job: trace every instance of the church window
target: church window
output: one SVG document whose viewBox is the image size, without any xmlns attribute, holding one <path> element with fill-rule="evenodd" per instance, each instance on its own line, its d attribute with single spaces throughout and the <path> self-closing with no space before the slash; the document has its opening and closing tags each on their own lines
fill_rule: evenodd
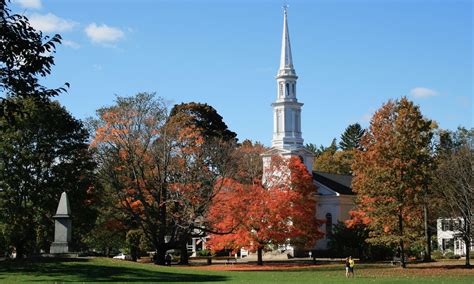
<svg viewBox="0 0 474 284">
<path fill-rule="evenodd" d="M 296 84 L 294 82 L 292 85 L 292 92 L 294 96 L 296 94 L 295 87 Z"/>
<path fill-rule="evenodd" d="M 286 96 L 289 96 L 290 91 L 289 84 L 290 83 L 286 83 Z"/>
<path fill-rule="evenodd" d="M 326 238 L 330 238 L 328 237 L 332 236 L 332 215 L 331 213 L 327 213 L 326 216 Z"/>
</svg>

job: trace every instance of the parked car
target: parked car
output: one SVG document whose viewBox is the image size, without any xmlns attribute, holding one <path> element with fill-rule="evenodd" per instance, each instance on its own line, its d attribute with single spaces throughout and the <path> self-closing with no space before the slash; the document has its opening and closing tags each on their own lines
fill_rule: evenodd
<svg viewBox="0 0 474 284">
<path fill-rule="evenodd" d="M 122 253 L 119 254 L 119 255 L 112 257 L 115 259 L 128 260 L 132 260 L 132 257 L 130 255 Z"/>
</svg>

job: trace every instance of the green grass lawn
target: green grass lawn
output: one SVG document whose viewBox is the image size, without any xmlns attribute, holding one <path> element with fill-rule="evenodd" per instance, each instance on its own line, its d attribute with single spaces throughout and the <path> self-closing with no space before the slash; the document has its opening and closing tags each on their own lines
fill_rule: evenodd
<svg viewBox="0 0 474 284">
<path fill-rule="evenodd" d="M 461 262 L 438 263 L 426 265 L 413 265 L 407 269 L 377 264 L 368 264 L 356 265 L 356 279 L 346 279 L 342 265 L 325 265 L 288 270 L 270 271 L 225 271 L 205 270 L 205 267 L 163 267 L 150 264 L 145 264 L 102 258 L 92 259 L 73 259 L 69 260 L 49 259 L 0 262 L 0 282 L 25 282 L 29 281 L 66 282 L 144 282 L 205 283 L 225 282 L 234 283 L 362 283 L 474 283 L 474 271 L 455 267 Z"/>
</svg>

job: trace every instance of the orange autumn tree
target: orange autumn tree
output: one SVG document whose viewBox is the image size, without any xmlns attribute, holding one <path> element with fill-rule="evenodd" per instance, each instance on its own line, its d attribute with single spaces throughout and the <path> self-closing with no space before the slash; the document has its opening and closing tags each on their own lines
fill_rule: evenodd
<svg viewBox="0 0 474 284">
<path fill-rule="evenodd" d="M 176 116 L 170 118 L 165 104 L 161 98 L 154 98 L 154 94 L 141 93 L 133 97 L 126 98 L 118 97 L 116 105 L 98 110 L 99 118 L 93 121 L 96 131 L 92 142 L 100 168 L 99 174 L 105 187 L 110 188 L 114 191 L 118 208 L 126 213 L 127 221 L 133 229 L 139 228 L 156 251 L 156 262 L 163 265 L 166 250 L 180 248 L 188 233 L 198 226 L 214 195 L 215 182 L 231 168 L 224 164 L 229 162 L 233 147 L 217 141 L 210 143 L 202 134 L 202 130 L 189 122 L 188 116 Z"/>
<path fill-rule="evenodd" d="M 167 110 L 166 106 L 162 100 L 154 98 L 154 94 L 140 93 L 133 97 L 117 97 L 115 105 L 97 110 L 98 118 L 90 122 L 96 131 L 90 146 L 95 150 L 95 156 L 99 166 L 98 175 L 104 187 L 110 189 L 116 208 L 126 214 L 123 222 L 132 228 L 140 228 L 155 250 L 158 257 L 157 262 L 164 262 L 164 255 L 167 248 L 165 240 L 167 224 L 166 212 L 167 206 L 167 178 L 169 174 L 169 162 L 171 150 L 171 144 L 165 135 L 161 131 L 166 120 Z"/>
<path fill-rule="evenodd" d="M 281 174 L 272 175 L 272 185 L 267 188 L 263 187 L 261 182 L 262 172 L 262 167 L 260 154 L 264 148 L 259 145 L 254 146 L 261 151 L 259 152 L 249 143 L 244 143 L 239 150 L 242 154 L 239 163 L 238 172 L 235 178 L 226 180 L 223 190 L 216 196 L 208 218 L 214 225 L 215 232 L 232 232 L 228 234 L 214 234 L 208 243 L 214 251 L 226 248 L 235 250 L 244 247 L 257 252 L 259 265 L 263 264 L 262 254 L 265 249 L 270 247 L 274 249 L 280 244 L 290 244 L 301 247 L 312 247 L 317 239 L 322 237 L 322 233 L 317 230 L 321 223 L 315 216 L 315 201 L 313 197 L 316 191 L 312 178 L 299 158 L 283 159 L 279 157 L 275 157 L 272 162 L 272 170 Z M 247 165 L 255 165 L 248 170 Z"/>
<path fill-rule="evenodd" d="M 361 150 L 356 152 L 353 167 L 353 189 L 357 194 L 357 208 L 353 213 L 352 224 L 367 224 L 371 230 L 368 241 L 373 244 L 396 245 L 400 254 L 402 267 L 405 267 L 405 252 L 408 246 L 421 239 L 423 219 L 423 203 L 425 194 L 426 184 L 430 177 L 432 162 L 430 154 L 430 145 L 432 136 L 431 121 L 424 118 L 420 112 L 419 108 L 405 98 L 399 100 L 386 102 L 374 115 L 371 120 L 369 129 L 365 133 L 361 142 Z"/>
</svg>

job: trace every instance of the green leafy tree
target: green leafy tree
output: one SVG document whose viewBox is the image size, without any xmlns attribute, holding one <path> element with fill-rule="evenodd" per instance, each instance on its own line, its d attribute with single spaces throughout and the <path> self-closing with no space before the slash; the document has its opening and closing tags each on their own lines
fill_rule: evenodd
<svg viewBox="0 0 474 284">
<path fill-rule="evenodd" d="M 336 152 L 329 151 L 325 151 L 315 159 L 313 167 L 314 170 L 328 173 L 343 174 L 347 175 L 351 174 L 351 165 L 353 161 L 353 157 L 352 150 L 345 151 L 334 151 Z"/>
<path fill-rule="evenodd" d="M 131 230 L 129 231 L 128 231 L 126 236 L 126 240 L 132 260 L 136 262 L 140 255 L 140 243 L 142 239 L 144 233 L 140 230 Z"/>
<path fill-rule="evenodd" d="M 45 100 L 50 97 L 55 96 L 62 92 L 66 91 L 64 87 L 53 89 L 49 89 L 39 84 L 40 78 L 49 75 L 54 64 L 54 59 L 53 55 L 55 51 L 56 45 L 61 43 L 61 37 L 57 34 L 52 37 L 43 36 L 41 32 L 34 29 L 30 24 L 28 18 L 22 15 L 14 14 L 8 9 L 6 0 L 0 0 L 0 108 L 0 117 L 6 117 L 9 123 L 12 123 L 16 113 L 22 111 L 22 107 L 23 100 L 16 100 L 11 98 L 15 97 L 24 98 L 34 97 L 39 100 Z M 65 86 L 70 86 L 67 82 Z"/>
<path fill-rule="evenodd" d="M 217 137 L 222 139 L 225 141 L 233 141 L 237 142 L 237 134 L 229 130 L 222 117 L 213 107 L 207 104 L 191 102 L 189 103 L 183 103 L 175 105 L 171 110 L 170 114 L 170 118 L 171 118 L 179 114 L 186 117 L 191 118 L 187 121 L 198 129 L 201 129 L 204 137 Z"/>
<path fill-rule="evenodd" d="M 343 222 L 339 222 L 333 227 L 333 231 L 330 237 L 328 246 L 333 256 L 343 257 L 347 257 L 348 254 L 363 259 L 380 260 L 384 260 L 393 253 L 393 248 L 372 244 L 366 241 L 369 237 L 369 229 L 364 223 L 355 223 L 349 225 Z"/>
<path fill-rule="evenodd" d="M 177 239 L 180 250 L 180 264 L 188 264 L 187 243 L 194 237 L 203 237 L 207 236 L 209 227 L 203 220 L 208 210 L 210 202 L 218 190 L 222 185 L 222 178 L 235 170 L 227 165 L 234 163 L 232 157 L 237 140 L 236 138 L 237 134 L 229 130 L 223 119 L 213 107 L 205 104 L 191 102 L 175 105 L 171 111 L 165 127 L 170 127 L 174 129 L 193 129 L 196 135 L 202 138 L 202 143 L 199 147 L 195 148 L 197 151 L 190 158 L 185 158 L 185 162 L 179 172 L 186 172 L 186 174 L 181 174 L 175 175 L 174 181 L 182 186 L 191 184 L 200 185 L 200 189 L 195 189 L 196 193 L 200 191 L 200 197 L 207 197 L 201 201 L 201 204 L 193 204 L 193 202 L 186 201 L 186 208 L 179 206 L 174 206 L 170 208 L 173 216 L 182 216 L 187 211 L 189 216 L 200 216 L 199 219 L 193 219 L 186 216 L 187 222 L 179 221 L 181 224 Z M 211 166 L 216 168 L 210 172 L 201 170 L 203 165 L 204 167 Z M 184 196 L 179 197 L 175 196 L 176 199 L 182 199 Z M 217 179 L 221 180 L 216 187 Z M 197 154 L 199 157 L 192 157 Z"/>
<path fill-rule="evenodd" d="M 352 173 L 351 169 L 351 165 L 353 161 L 353 150 L 338 150 L 337 142 L 335 138 L 334 138 L 331 143 L 328 147 L 321 146 L 318 150 L 319 152 L 316 156 L 313 166 L 313 170 L 318 171 L 329 173 L 339 174 L 343 174 L 348 175 Z"/>
<path fill-rule="evenodd" d="M 90 232 L 83 237 L 83 241 L 86 245 L 87 249 L 99 253 L 108 257 L 126 247 L 126 232 L 134 226 L 128 217 L 119 209 L 119 201 L 118 201 L 114 190 L 109 187 L 104 187 L 101 191 L 100 199 L 95 202 L 94 206 L 97 210 L 97 216 Z M 102 182 L 98 181 L 96 186 L 98 187 Z M 99 179 L 102 176 L 98 175 Z"/>
<path fill-rule="evenodd" d="M 73 243 L 73 248 L 80 248 L 82 236 L 90 229 L 96 214 L 91 206 L 95 201 L 95 193 L 93 172 L 95 167 L 88 149 L 88 134 L 81 122 L 75 119 L 63 108 L 56 102 L 38 104 L 35 99 L 27 99 L 22 102 L 24 115 L 15 114 L 16 127 L 13 127 L 5 117 L 0 119 L 0 223 L 4 223 L 3 230 L 4 236 L 8 245 L 16 248 L 18 257 L 43 249 L 47 251 L 52 240 L 54 227 L 52 217 L 55 213 L 61 193 L 66 190 L 70 201 L 74 226 Z"/>
<path fill-rule="evenodd" d="M 361 127 L 359 123 L 349 125 L 341 136 L 341 140 L 339 144 L 340 148 L 343 150 L 347 150 L 358 149 L 360 146 L 360 141 L 364 133 L 364 131 Z"/>
</svg>

